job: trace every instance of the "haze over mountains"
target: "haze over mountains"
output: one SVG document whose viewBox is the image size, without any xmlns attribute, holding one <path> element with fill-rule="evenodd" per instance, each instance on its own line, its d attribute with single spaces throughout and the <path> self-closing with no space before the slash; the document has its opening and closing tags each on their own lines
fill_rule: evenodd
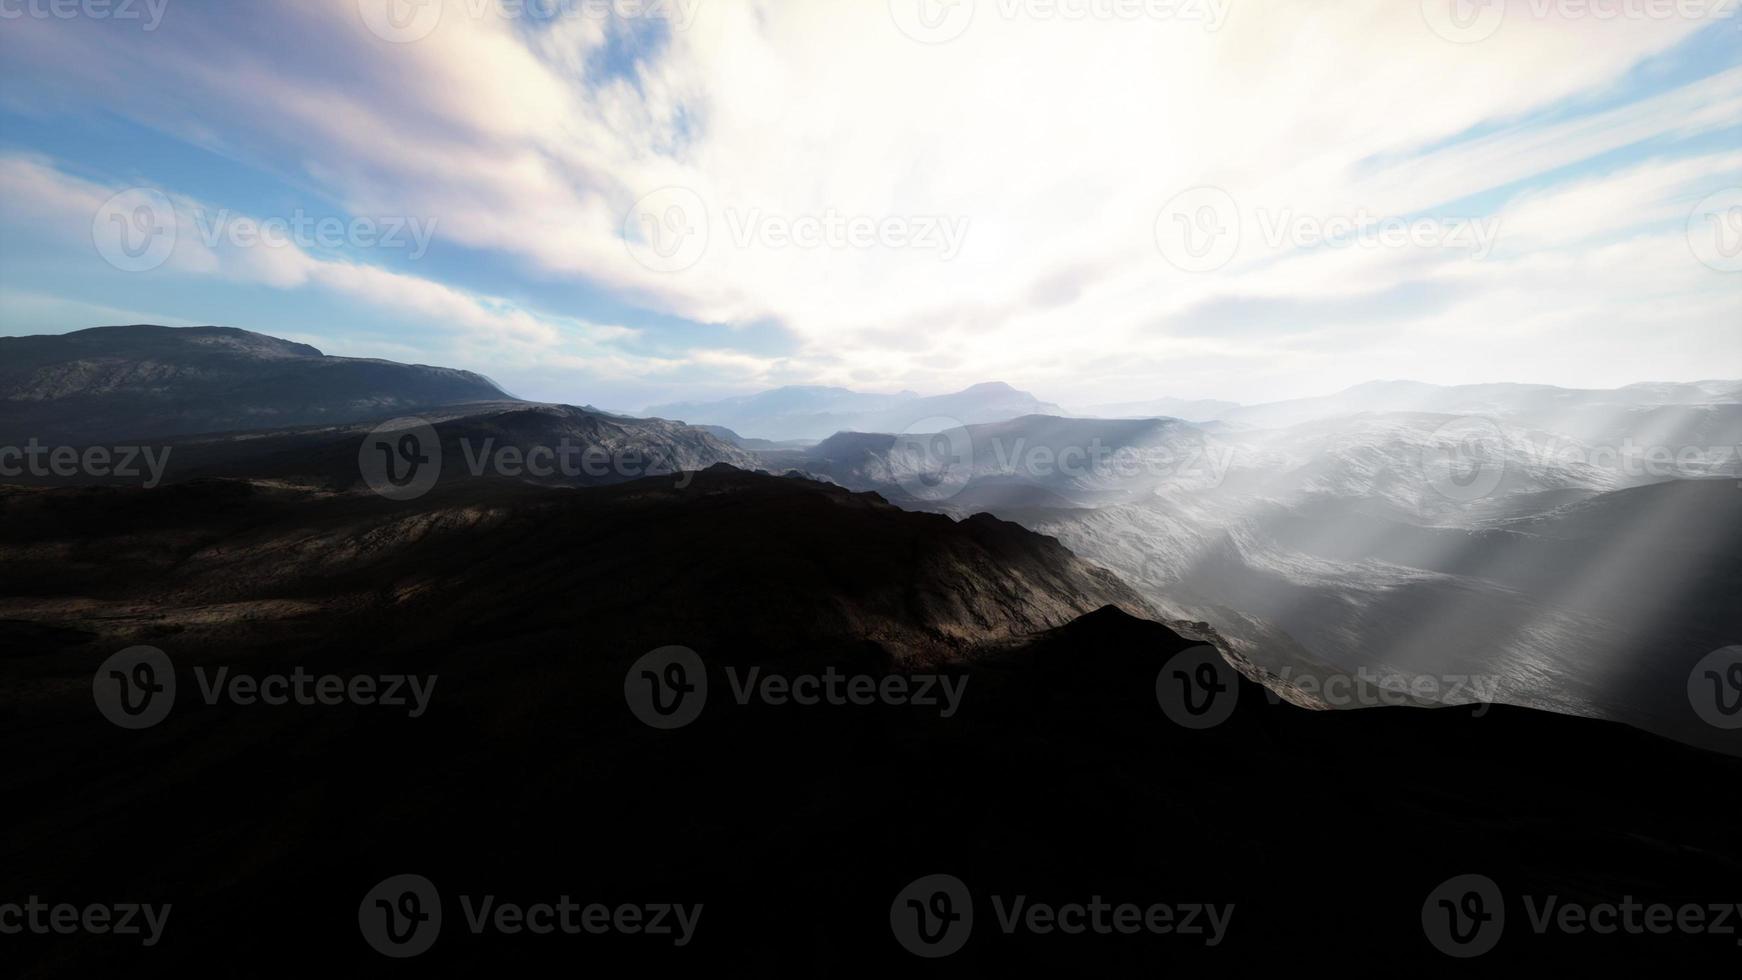
<svg viewBox="0 0 1742 980">
<path fill-rule="evenodd" d="M 1461 416 L 1484 416 L 1584 439 L 1605 438 L 1627 425 L 1634 437 L 1648 440 L 1674 437 L 1673 429 L 1714 413 L 1721 416 L 1722 433 L 1742 432 L 1742 381 L 1707 381 L 1688 383 L 1640 383 L 1617 389 L 1569 389 L 1553 386 L 1510 383 L 1444 386 L 1405 381 L 1387 381 L 1359 385 L 1333 395 L 1226 409 L 1215 419 L 1261 428 L 1273 428 L 1364 413 L 1426 413 Z"/>
<path fill-rule="evenodd" d="M 819 440 L 839 432 L 875 432 L 934 431 L 941 426 L 998 421 L 1030 414 L 1064 414 L 1062 409 L 1001 382 L 987 382 L 953 393 L 924 398 L 910 391 L 891 395 L 861 393 L 842 388 L 810 386 L 783 387 L 758 394 L 712 402 L 666 404 L 649 407 L 644 414 L 730 428 L 741 436 L 773 440 Z"/>
<path fill-rule="evenodd" d="M 1524 385 L 1438 387 L 1407 383 L 1368 384 L 1334 396 L 1222 411 L 1223 420 L 1077 418 L 1002 384 L 935 398 L 798 387 L 670 413 L 730 421 L 697 425 L 514 400 L 465 371 L 323 357 L 307 347 L 228 328 L 122 327 L 2 342 L 28 355 L 0 371 L 0 429 L 42 438 L 124 439 L 155 428 L 171 454 L 167 480 L 248 479 L 341 493 L 362 488 L 357 447 L 387 417 L 412 414 L 429 424 L 443 485 L 480 479 L 583 488 L 727 465 L 741 470 L 792 471 L 963 520 L 984 512 L 1057 538 L 1080 556 L 1115 572 L 1158 616 L 1213 625 L 1227 654 L 1303 705 L 1322 702 L 1292 679 L 1371 669 L 1400 677 L 1439 673 L 1479 678 L 1487 687 L 1445 695 L 1445 700 L 1493 699 L 1622 720 L 1704 745 L 1731 742 L 1689 716 L 1679 687 L 1695 659 L 1742 636 L 1742 622 L 1719 597 L 1742 589 L 1742 494 L 1728 492 L 1742 476 L 1742 383 L 1644 384 L 1606 392 Z M 554 471 L 525 466 L 541 449 L 560 445 L 595 454 L 604 464 Z M 862 427 L 781 443 L 756 433 L 814 434 L 846 421 Z M 70 479 L 24 475 L 11 482 L 51 486 Z M 990 420 L 959 426 L 944 412 Z"/>
<path fill-rule="evenodd" d="M 0 895 L 106 895 L 175 905 L 175 927 L 151 954 L 158 972 L 190 973 L 216 955 L 275 976 L 380 964 L 357 932 L 359 899 L 390 875 L 427 875 L 447 902 L 439 965 L 464 973 L 511 969 L 755 963 L 777 975 L 895 975 L 915 962 L 890 934 L 890 901 L 919 877 L 947 872 L 971 883 L 981 920 L 959 962 L 988 971 L 1081 970 L 1078 937 L 998 929 L 986 895 L 1065 901 L 1217 903 L 1233 909 L 1222 940 L 1174 934 L 1108 938 L 1096 962 L 1146 972 L 1186 965 L 1294 968 L 1305 949 L 1396 959 L 1436 956 L 1422 930 L 1422 901 L 1452 877 L 1480 871 L 1518 895 L 1733 902 L 1742 747 L 1689 702 L 1691 660 L 1742 633 L 1742 470 L 1713 452 L 1683 460 L 1690 473 L 1637 473 L 1520 425 L 1418 412 L 1368 412 L 1271 430 L 1219 423 L 1026 415 L 929 434 L 839 433 L 813 446 L 751 449 L 691 424 L 498 398 L 421 408 L 417 454 L 442 460 L 424 493 L 393 498 L 363 475 L 379 416 L 415 401 L 430 375 L 383 368 L 378 391 L 301 404 L 320 424 L 164 436 L 175 461 L 159 487 L 88 478 L 0 479 L 0 722 L 8 791 L 29 802 L 0 817 Z M 467 931 L 458 895 L 504 901 L 690 902 L 706 909 L 693 943 L 680 947 L 636 935 L 561 937 Z M 150 355 L 89 355 L 127 385 L 96 384 L 110 400 L 88 415 L 80 385 L 63 385 L 68 432 L 103 433 L 130 398 L 151 407 L 210 390 L 207 372 L 156 347 Z M 1606 964 L 1734 959 L 1731 935 L 1621 935 L 1599 948 L 1514 927 L 1488 961 L 1557 968 L 1594 949 Z M 93 678 L 116 651 L 142 644 L 164 651 L 180 692 L 161 724 L 122 732 L 93 708 Z M 383 703 L 285 704 L 205 693 L 218 671 L 230 677 L 414 678 L 431 694 L 417 718 Z M 634 708 L 645 657 L 676 646 L 700 665 L 670 688 L 701 700 L 690 722 L 656 729 Z M 8 948 L 23 972 L 88 976 L 132 969 L 136 948 L 55 938 Z M 223 385 L 313 358 L 254 335 L 223 335 Z M 523 462 L 558 442 L 600 451 L 615 463 L 602 473 L 544 474 L 471 460 L 510 449 Z M 800 701 L 801 679 L 850 678 L 866 690 L 928 690 L 933 700 Z M 0 389 L 6 432 L 33 421 L 15 395 L 36 385 Z M 1221 713 L 1200 727 L 1172 697 Z M 1455 689 L 1396 688 L 1397 679 L 1457 681 Z M 217 405 L 193 424 L 233 426 Z"/>
<path fill-rule="evenodd" d="M 1263 407 L 1242 418 L 1308 419 L 1274 428 L 1163 419 L 1096 420 L 1033 416 L 956 428 L 929 438 L 847 432 L 808 448 L 758 452 L 763 459 L 917 507 L 962 516 L 984 510 L 1058 538 L 1076 552 L 1115 570 L 1171 617 L 1208 621 L 1241 653 L 1277 677 L 1370 671 L 1398 679 L 1434 675 L 1481 679 L 1485 698 L 1623 720 L 1683 739 L 1736 749 L 1735 740 L 1687 712 L 1686 678 L 1696 661 L 1742 636 L 1742 617 L 1723 596 L 1742 592 L 1742 410 L 1733 381 L 1692 385 L 1638 385 L 1612 392 L 1515 385 L 1444 389 L 1382 384 L 1307 405 Z M 1432 406 L 1474 414 L 1382 410 L 1392 404 Z"/>
<path fill-rule="evenodd" d="M 1742 381 L 1713 380 L 1687 383 L 1640 383 L 1617 389 L 1576 389 L 1517 383 L 1444 386 L 1408 381 L 1371 382 L 1324 396 L 1250 405 L 1211 399 L 1158 398 L 1145 401 L 1097 405 L 1068 410 L 1001 382 L 983 383 L 955 393 L 924 398 L 909 391 L 893 395 L 864 393 L 836 387 L 794 386 L 711 402 L 674 403 L 649 407 L 643 414 L 729 428 L 741 437 L 779 441 L 823 439 L 840 432 L 893 434 L 1003 421 L 1027 415 L 1115 419 L 1174 418 L 1197 423 L 1220 422 L 1255 428 L 1279 428 L 1364 413 L 1417 413 L 1484 416 L 1582 438 L 1607 438 L 1624 425 L 1636 439 L 1664 441 L 1689 428 L 1709 427 L 1701 437 L 1716 442 L 1742 431 Z"/>
</svg>

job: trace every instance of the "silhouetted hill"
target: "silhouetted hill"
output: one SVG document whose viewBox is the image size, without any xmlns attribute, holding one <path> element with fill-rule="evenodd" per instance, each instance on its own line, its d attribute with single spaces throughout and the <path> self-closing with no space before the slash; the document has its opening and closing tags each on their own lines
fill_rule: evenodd
<svg viewBox="0 0 1742 980">
<path fill-rule="evenodd" d="M 512 399 L 486 377 L 467 371 L 386 361 L 326 356 L 316 348 L 234 328 L 136 325 L 94 328 L 61 335 L 0 337 L 0 443 L 21 444 L 32 437 L 47 442 L 79 444 L 208 432 L 335 424 L 386 418 L 436 406 Z"/>
<path fill-rule="evenodd" d="M 16 597 L 10 618 L 92 633 L 111 644 L 173 634 L 177 643 L 230 652 L 244 647 L 283 611 L 274 645 L 306 629 L 309 644 L 328 634 L 345 641 L 364 628 L 433 643 L 475 630 L 571 628 L 630 647 L 668 642 L 715 643 L 753 636 L 755 648 L 779 641 L 805 651 L 827 643 L 878 647 L 900 662 L 948 658 L 993 641 L 1043 630 L 1110 603 L 1142 613 L 1148 606 L 1110 573 L 1077 559 L 1055 541 L 985 515 L 959 522 L 940 515 L 906 513 L 873 494 L 852 494 L 834 485 L 747 473 L 719 464 L 707 471 L 652 478 L 582 493 L 506 480 L 444 481 L 420 499 L 399 504 L 364 492 L 337 494 L 237 481 L 201 481 L 149 491 L 110 489 L 38 491 L 0 489 L 1 592 Z M 600 615 L 648 603 L 663 609 L 657 617 Z"/>
</svg>

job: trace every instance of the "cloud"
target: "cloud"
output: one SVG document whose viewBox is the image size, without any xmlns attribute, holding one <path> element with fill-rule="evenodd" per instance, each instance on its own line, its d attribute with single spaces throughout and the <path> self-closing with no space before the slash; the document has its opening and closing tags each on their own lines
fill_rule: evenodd
<svg viewBox="0 0 1742 980">
<path fill-rule="evenodd" d="M 692 6 L 682 23 L 512 17 L 488 2 L 451 0 L 425 38 L 402 44 L 372 34 L 355 0 L 323 0 L 291 7 L 180 16 L 146 39 L 79 25 L 29 23 L 2 43 L 43 99 L 97 99 L 146 123 L 309 183 L 353 212 L 439 218 L 443 241 L 524 263 L 528 276 L 566 281 L 656 314 L 724 325 L 774 321 L 797 337 L 797 349 L 778 359 L 694 347 L 643 362 L 593 360 L 656 373 L 713 367 L 727 377 L 938 389 L 998 377 L 1042 385 L 1060 401 L 1254 393 L 1257 385 L 1328 385 L 1295 372 L 1337 362 L 1358 381 L 1396 366 L 1399 345 L 1440 343 L 1475 311 L 1549 327 L 1599 303 L 1615 323 L 1639 323 L 1664 294 L 1616 265 L 1620 254 L 1681 284 L 1676 308 L 1699 316 L 1726 286 L 1659 228 L 1623 247 L 1630 230 L 1670 221 L 1684 191 L 1742 182 L 1734 156 L 1675 157 L 1605 176 L 1591 162 L 1629 147 L 1711 136 L 1742 124 L 1742 67 L 1643 94 L 1635 70 L 1710 25 L 1699 19 L 1597 20 L 1514 3 L 1501 30 L 1475 44 L 1448 42 L 1415 2 L 1234 2 L 1216 31 L 1197 19 L 1048 17 L 1053 5 L 982 1 L 968 29 L 945 44 L 920 44 L 903 32 L 888 0 L 829 3 L 718 2 Z M 1335 220 L 1355 215 L 1480 217 L 1466 201 L 1499 193 L 1500 252 L 1481 264 L 1446 248 L 1315 248 L 1247 233 L 1230 263 L 1208 275 L 1173 268 L 1155 248 L 1155 216 L 1179 192 L 1206 183 L 1227 189 L 1247 215 Z M 180 256 L 177 261 L 291 287 L 312 283 L 532 346 L 556 343 L 547 320 L 427 279 L 305 256 Z M 1399 313 L 1391 339 L 1325 327 L 1287 350 L 1177 327 L 1195 309 L 1259 311 L 1285 325 L 1291 301 L 1316 317 L 1422 282 L 1437 302 Z M 741 232 L 749 221 L 960 222 L 961 252 L 894 246 L 878 231 L 863 245 L 808 247 Z M 1560 331 L 1557 355 L 1588 366 L 1600 355 Z M 649 247 L 654 234 L 678 245 L 681 268 Z M 1108 371 L 1109 350 L 1150 372 Z M 700 206 L 672 210 L 672 187 Z M 1704 337 L 1709 323 L 1671 326 Z M 1600 267 L 1616 280 L 1578 281 Z"/>
</svg>

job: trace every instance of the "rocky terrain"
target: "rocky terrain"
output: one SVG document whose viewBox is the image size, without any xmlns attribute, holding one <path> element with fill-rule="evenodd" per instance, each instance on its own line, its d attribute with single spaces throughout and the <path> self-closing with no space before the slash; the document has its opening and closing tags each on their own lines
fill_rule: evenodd
<svg viewBox="0 0 1742 980">
<path fill-rule="evenodd" d="M 584 493 L 504 479 L 447 482 L 416 501 L 397 503 L 366 492 L 311 491 L 274 481 L 200 480 L 152 490 L 97 488 L 82 490 L 0 489 L 0 620 L 34 635 L 72 637 L 91 647 L 159 641 L 228 658 L 259 642 L 353 649 L 358 630 L 393 634 L 397 643 L 436 647 L 455 635 L 571 629 L 622 649 L 675 643 L 776 645 L 803 652 L 819 642 L 852 643 L 896 664 L 955 659 L 988 643 L 1030 635 L 1110 604 L 1146 616 L 1150 607 L 1111 573 L 1077 559 L 1056 542 L 985 515 L 959 522 L 940 515 L 905 513 L 877 497 L 811 481 L 751 474 L 720 465 L 703 472 L 650 478 Z"/>
<path fill-rule="evenodd" d="M 797 469 L 850 487 L 880 492 L 904 506 L 962 516 L 984 510 L 1059 539 L 1077 553 L 1115 571 L 1172 619 L 1206 621 L 1281 690 L 1286 679 L 1372 672 L 1401 684 L 1422 678 L 1447 690 L 1440 701 L 1494 700 L 1624 721 L 1697 744 L 1742 754 L 1735 733 L 1714 728 L 1688 711 L 1686 680 L 1697 661 L 1742 639 L 1742 622 L 1725 596 L 1742 590 L 1742 460 L 1723 421 L 1739 406 L 1686 404 L 1713 386 L 1645 386 L 1604 394 L 1497 385 L 1517 411 L 1571 402 L 1579 425 L 1591 425 L 1602 399 L 1629 404 L 1592 443 L 1496 417 L 1364 412 L 1264 431 L 1162 419 L 1092 420 L 1038 416 L 954 428 L 930 436 L 842 433 L 807 449 L 758 451 L 767 466 Z M 1630 443 L 1645 434 L 1693 441 Z M 1481 393 L 1436 394 L 1451 405 Z M 1656 407 L 1640 404 L 1653 396 L 1676 402 Z"/>
<path fill-rule="evenodd" d="M 832 975 L 1068 969 L 1086 959 L 1128 971 L 1390 958 L 1430 973 L 1453 967 L 1423 931 L 1423 908 L 1448 878 L 1482 873 L 1503 889 L 1506 933 L 1481 962 L 1544 966 L 1722 962 L 1734 958 L 1733 935 L 1535 933 L 1527 902 L 1730 902 L 1742 869 L 1730 820 L 1742 798 L 1740 763 L 1609 723 L 1504 707 L 1304 711 L 1229 670 L 1199 691 L 1218 712 L 1204 728 L 1181 725 L 1172 691 L 1217 664 L 1213 633 L 1150 621 L 1137 595 L 1051 540 L 989 517 L 956 522 L 815 482 L 714 469 L 678 487 L 669 477 L 580 490 L 476 479 L 442 485 L 415 502 L 230 479 L 141 488 L 12 489 L 0 501 L 0 570 L 6 656 L 0 659 L 1 774 L 16 805 L 0 816 L 0 895 L 95 896 L 174 907 L 159 944 L 118 937 L 6 936 L 9 970 L 20 976 L 183 973 L 217 955 L 245 976 L 391 968 L 358 929 L 371 889 L 397 874 L 427 877 L 445 914 L 431 951 L 403 966 L 440 974 L 552 968 L 758 970 Z M 548 934 L 467 925 L 482 902 L 703 906 L 690 942 L 641 934 Z M 201 694 L 216 670 L 254 677 L 417 678 L 429 695 L 418 715 L 386 704 L 270 704 Z M 93 704 L 93 672 L 121 647 L 149 643 L 171 658 L 179 694 L 162 722 L 136 732 L 113 726 Z M 963 881 L 974 911 L 971 934 L 947 960 L 915 959 L 892 930 L 891 905 L 912 882 L 941 873 Z M 1027 903 L 1167 904 L 1200 919 L 1195 931 L 1095 935 L 1000 925 L 1016 897 Z M 644 656 L 676 644 L 695 651 L 708 682 L 700 713 L 677 728 L 650 727 L 629 698 Z M 957 691 L 949 706 L 917 699 L 809 704 L 738 693 L 751 669 L 785 679 L 828 674 Z M 1224 916 L 1212 940 L 1196 911 L 1211 904 Z"/>
<path fill-rule="evenodd" d="M 434 949 L 402 965 L 424 972 L 695 969 L 817 976 L 1032 970 L 1272 969 L 1381 959 L 1433 974 L 1450 968 L 1435 897 L 1468 874 L 1492 881 L 1505 931 L 1481 962 L 1552 968 L 1733 961 L 1732 932 L 1535 928 L 1542 903 L 1725 907 L 1742 875 L 1731 819 L 1742 799 L 1736 732 L 1691 701 L 1692 658 L 1737 634 L 1735 479 L 1640 479 L 1533 450 L 1533 430 L 1499 422 L 1487 495 L 1460 499 L 1470 459 L 1431 459 L 1444 416 L 1401 412 L 1267 430 L 1146 418 L 1109 422 L 1030 415 L 968 427 L 969 441 L 842 432 L 814 447 L 769 446 L 732 432 L 581 408 L 486 398 L 417 407 L 412 420 L 326 418 L 312 425 L 159 436 L 169 461 L 159 484 L 74 473 L 0 480 L 0 772 L 18 805 L 0 814 L 0 926 L 9 900 L 146 902 L 175 910 L 159 942 L 106 935 L 0 934 L 8 970 L 21 976 L 186 975 L 219 958 L 241 976 L 377 971 L 410 950 L 373 932 L 380 888 L 406 874 L 429 881 L 431 905 L 394 905 Z M 938 874 L 958 879 L 973 917 L 957 951 L 940 960 L 915 957 L 902 896 Z M 618 910 L 604 932 L 538 933 L 522 918 L 479 918 L 478 903 L 519 908 L 562 902 Z M 1052 908 L 1162 909 L 1195 927 L 1071 933 Z M 316 360 L 298 345 L 221 332 L 224 363 Z M 701 909 L 682 943 L 622 925 L 671 904 Z M 1374 670 L 1504 681 L 1446 693 L 1401 689 Z"/>
</svg>

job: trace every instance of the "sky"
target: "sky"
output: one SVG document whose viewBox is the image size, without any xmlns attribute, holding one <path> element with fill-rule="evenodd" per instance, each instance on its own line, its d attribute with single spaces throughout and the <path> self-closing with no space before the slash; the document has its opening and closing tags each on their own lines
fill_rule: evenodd
<svg viewBox="0 0 1742 980">
<path fill-rule="evenodd" d="M 1376 378 L 1455 383 L 1522 381 L 1584 387 L 1742 377 L 1742 16 L 1737 0 L 444 0 L 0 0 L 0 335 L 55 333 L 116 322 L 231 325 L 314 344 L 328 353 L 473 368 L 523 397 L 628 410 L 804 383 L 935 394 L 998 379 L 1070 407 L 1178 396 L 1252 403 L 1320 394 Z"/>
</svg>

